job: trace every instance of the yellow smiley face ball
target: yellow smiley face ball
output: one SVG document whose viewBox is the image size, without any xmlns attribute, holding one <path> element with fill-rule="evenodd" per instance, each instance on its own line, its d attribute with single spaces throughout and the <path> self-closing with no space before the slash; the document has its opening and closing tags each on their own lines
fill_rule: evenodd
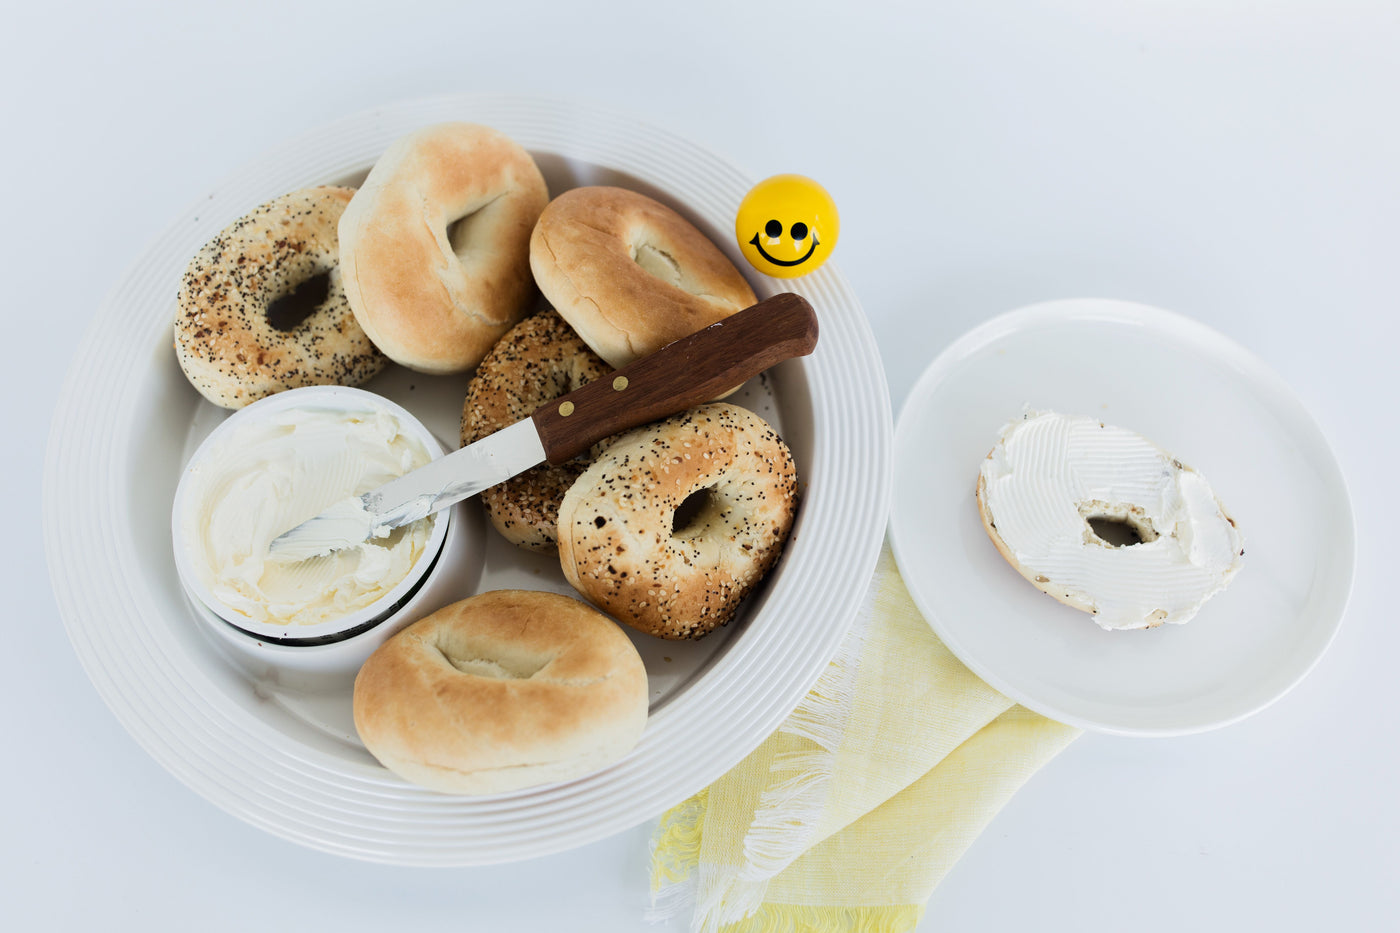
<svg viewBox="0 0 1400 933">
<path fill-rule="evenodd" d="M 736 217 L 736 237 L 742 253 L 753 267 L 766 275 L 783 278 L 803 276 L 821 266 L 835 247 L 839 233 L 839 219 L 834 202 L 826 190 L 810 178 L 794 174 L 772 176 L 753 187 L 741 201 Z"/>
</svg>

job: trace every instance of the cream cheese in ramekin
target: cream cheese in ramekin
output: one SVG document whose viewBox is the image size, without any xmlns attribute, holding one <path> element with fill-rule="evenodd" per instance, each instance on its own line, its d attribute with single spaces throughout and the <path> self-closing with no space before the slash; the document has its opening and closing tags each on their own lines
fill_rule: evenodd
<svg viewBox="0 0 1400 933">
<path fill-rule="evenodd" d="M 225 606 L 252 621 L 274 625 L 307 626 L 342 618 L 377 601 L 403 580 L 423 554 L 435 519 L 430 517 L 355 546 L 300 561 L 269 557 L 269 543 L 282 533 L 348 497 L 358 496 L 430 461 L 430 451 L 388 411 L 347 411 L 319 408 L 291 408 L 238 425 L 191 467 L 181 522 L 191 564 L 204 587 Z"/>
<path fill-rule="evenodd" d="M 1095 621 L 1105 629 L 1137 628 L 1189 621 L 1207 600 L 1224 588 L 1242 565 L 1243 536 L 1204 478 L 1141 435 L 1086 417 L 1028 410 L 1022 418 L 1005 426 L 990 456 L 981 464 L 981 504 L 1014 563 L 1023 574 L 1094 614 Z M 1090 524 L 1098 519 L 1129 524 L 1141 530 L 1141 542 L 1119 547 L 1100 539 Z"/>
</svg>

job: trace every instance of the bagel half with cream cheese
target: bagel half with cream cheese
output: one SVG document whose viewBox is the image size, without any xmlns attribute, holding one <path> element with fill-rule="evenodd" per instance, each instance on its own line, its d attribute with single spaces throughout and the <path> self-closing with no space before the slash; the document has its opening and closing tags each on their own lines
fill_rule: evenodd
<svg viewBox="0 0 1400 933">
<path fill-rule="evenodd" d="M 985 530 L 1003 557 L 1027 580 L 1061 602 L 1089 613 L 1104 629 L 1134 629 L 1190 621 L 1206 601 L 1225 588 L 1242 567 L 1244 539 L 1235 521 L 1200 474 L 1139 434 L 1089 418 L 1028 410 L 1023 418 L 1006 426 L 980 469 L 976 498 Z"/>
</svg>

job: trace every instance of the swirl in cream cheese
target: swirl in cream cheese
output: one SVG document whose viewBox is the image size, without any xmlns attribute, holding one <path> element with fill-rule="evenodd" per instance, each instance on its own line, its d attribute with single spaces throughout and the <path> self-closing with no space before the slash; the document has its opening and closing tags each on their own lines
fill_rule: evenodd
<svg viewBox="0 0 1400 933">
<path fill-rule="evenodd" d="M 302 626 L 334 620 L 372 604 L 402 581 L 425 550 L 434 519 L 427 518 L 355 546 L 300 561 L 269 558 L 269 543 L 281 533 L 349 497 L 358 496 L 428 462 L 431 456 L 421 441 L 405 432 L 396 417 L 386 411 L 361 412 L 306 408 L 286 410 L 236 428 L 194 466 L 189 480 L 196 484 L 187 499 L 182 520 L 195 571 L 212 594 L 226 606 L 253 621 L 276 625 Z"/>
<path fill-rule="evenodd" d="M 1202 476 L 1138 434 L 1088 418 L 1028 410 L 1023 419 L 1007 425 L 981 469 L 981 505 L 1018 570 L 1058 598 L 1092 612 L 1099 625 L 1107 629 L 1137 628 L 1189 621 L 1209 598 L 1224 588 L 1242 565 L 1243 537 Z M 1097 518 L 1138 526 L 1142 542 L 1115 547 L 1098 536 L 1088 523 Z"/>
</svg>

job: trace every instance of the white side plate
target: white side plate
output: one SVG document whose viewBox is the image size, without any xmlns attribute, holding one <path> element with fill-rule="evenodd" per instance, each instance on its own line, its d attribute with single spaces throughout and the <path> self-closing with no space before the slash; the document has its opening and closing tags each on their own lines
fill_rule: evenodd
<svg viewBox="0 0 1400 933">
<path fill-rule="evenodd" d="M 1131 735 L 1177 735 L 1219 727 L 1255 713 L 1299 682 L 1320 658 L 1339 627 L 1353 575 L 1355 542 L 1352 515 L 1343 477 L 1321 432 L 1282 380 L 1253 355 L 1200 322 L 1154 308 L 1103 299 L 1044 303 L 994 318 L 954 342 L 923 373 L 901 412 L 896 432 L 895 502 L 890 531 L 896 559 L 917 605 L 943 641 L 970 669 L 1008 696 L 1044 715 L 1089 729 Z M 1090 416 L 1140 433 L 1204 474 L 1245 535 L 1245 567 L 1190 623 L 1137 631 L 1103 632 L 1086 613 L 1061 605 L 1029 584 L 1000 555 L 982 528 L 975 498 L 978 470 L 1004 425 L 1027 407 Z"/>
</svg>

